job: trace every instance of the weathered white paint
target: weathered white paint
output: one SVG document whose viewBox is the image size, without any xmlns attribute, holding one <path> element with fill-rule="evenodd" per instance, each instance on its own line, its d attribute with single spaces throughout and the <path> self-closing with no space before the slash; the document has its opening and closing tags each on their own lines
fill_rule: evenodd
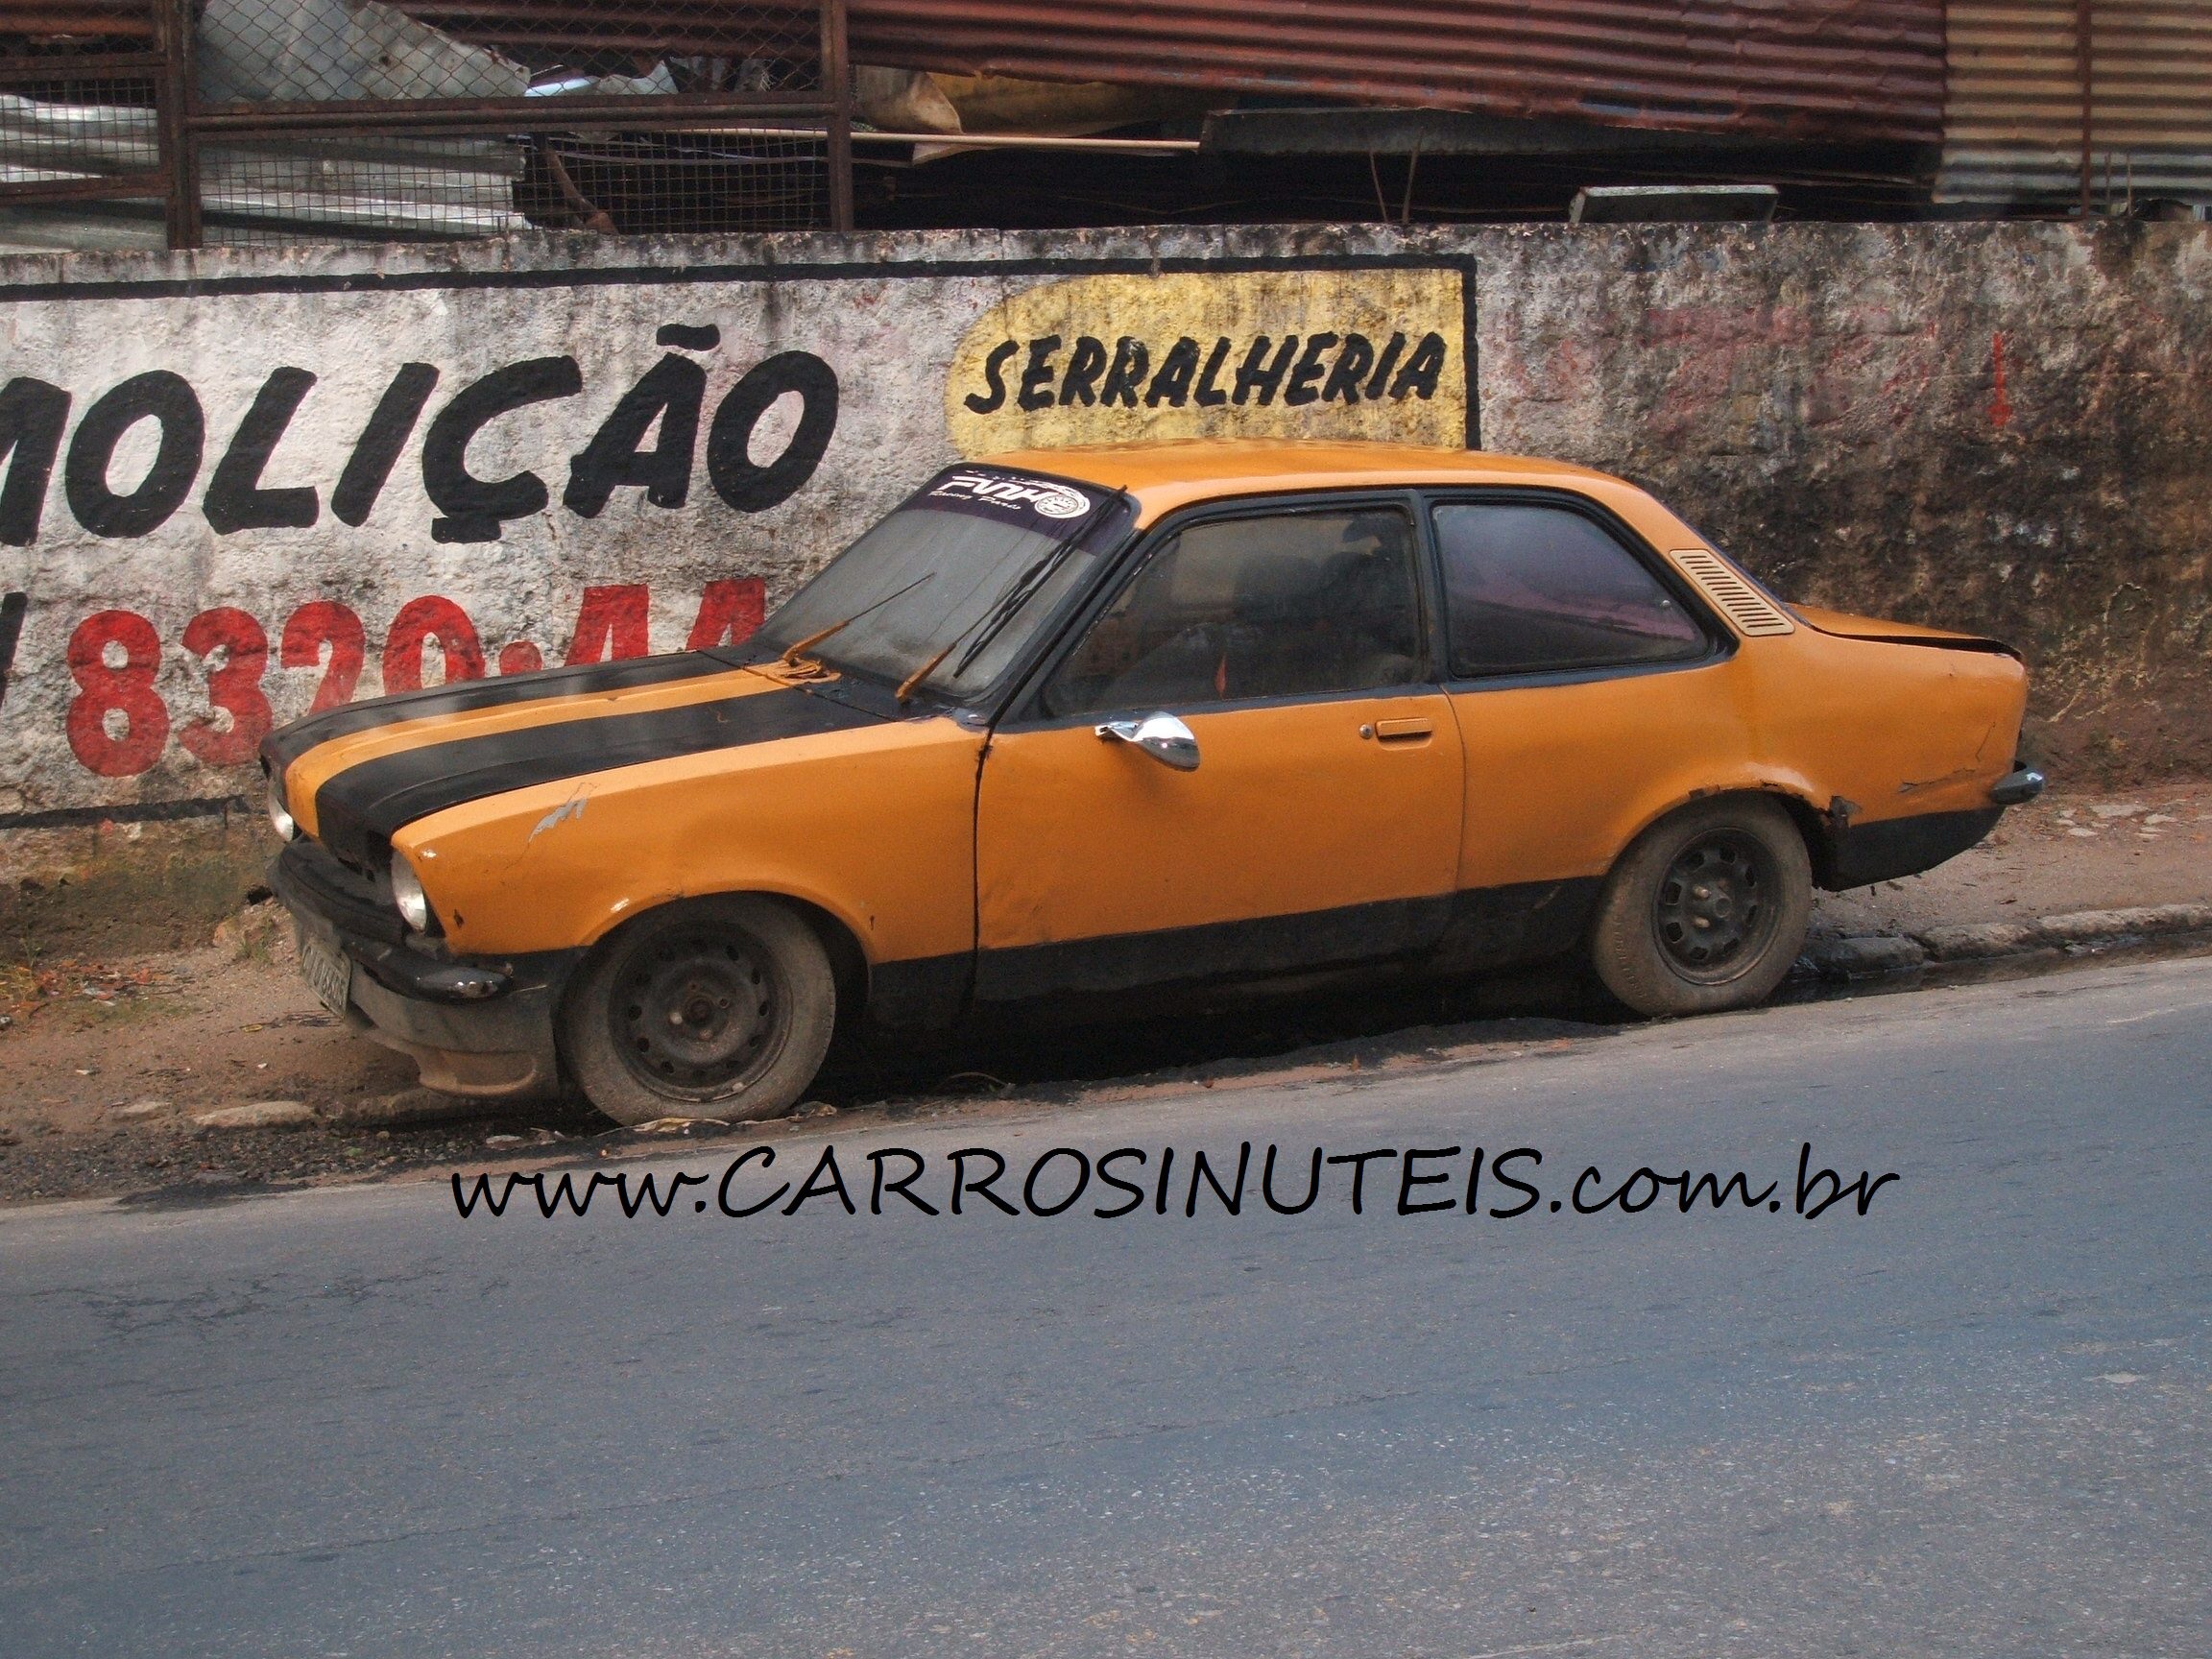
<svg viewBox="0 0 2212 1659">
<path fill-rule="evenodd" d="M 709 584 L 758 580 L 770 603 L 909 488 L 968 448 L 1183 429 L 1165 407 L 1002 409 L 955 434 L 950 418 L 993 330 L 1166 335 L 1177 272 L 1215 278 L 1191 336 L 1339 329 L 1321 310 L 1282 315 L 1250 271 L 1383 270 L 1352 298 L 1400 287 L 1434 325 L 1441 283 L 1457 282 L 1479 340 L 1454 339 L 1453 377 L 1381 431 L 1433 439 L 1466 385 L 1488 447 L 1557 456 L 1640 478 L 1791 597 L 1998 634 L 2029 651 L 2049 748 L 2154 769 L 2212 759 L 2205 541 L 2212 446 L 2212 227 L 2008 225 L 1934 226 L 1301 228 L 641 241 L 545 238 L 430 251 L 328 250 L 0 259 L 0 385 L 32 375 L 69 392 L 68 432 L 30 545 L 0 545 L 0 590 L 30 596 L 0 718 L 0 828 L 35 811 L 120 809 L 241 793 L 253 774 L 197 760 L 182 735 L 208 713 L 208 662 L 182 646 L 195 616 L 234 606 L 267 631 L 273 655 L 260 680 L 278 720 L 302 711 L 321 675 L 274 658 L 284 620 L 310 600 L 350 606 L 368 635 L 360 695 L 377 691 L 386 630 L 409 601 L 443 594 L 468 611 L 489 660 L 526 640 L 550 663 L 567 658 L 586 589 L 648 585 L 652 649 L 684 646 Z M 560 505 L 571 465 L 620 397 L 667 353 L 653 337 L 667 323 L 719 328 L 713 349 L 675 350 L 704 367 L 706 421 L 746 370 L 780 352 L 810 352 L 836 375 L 841 412 L 817 471 L 768 511 L 733 511 L 709 485 L 702 436 L 682 508 L 653 507 L 629 488 L 589 520 Z M 68 506 L 61 465 L 91 403 L 129 376 L 165 368 L 191 383 L 206 415 L 206 452 L 190 495 L 157 531 L 132 541 L 88 535 Z M 421 471 L 424 431 L 454 394 L 492 370 L 541 356 L 573 356 L 582 390 L 502 417 L 469 450 L 478 475 L 531 469 L 554 500 L 485 542 L 436 542 Z M 161 653 L 155 687 L 174 726 L 146 772 L 107 778 L 85 770 L 67 740 L 72 632 L 104 607 L 143 614 Z M 203 510 L 210 474 L 271 371 L 287 365 L 316 374 L 262 481 L 317 490 L 313 528 L 216 533 Z M 366 524 L 339 523 L 328 498 L 365 421 L 400 363 L 433 364 L 441 379 Z M 1376 407 L 1323 400 L 1266 413 L 1265 430 L 1375 435 Z M 763 417 L 752 449 L 764 462 L 790 437 L 790 409 Z M 110 476 L 128 490 L 152 435 L 129 434 Z"/>
<path fill-rule="evenodd" d="M 577 627 L 586 589 L 643 584 L 650 591 L 650 649 L 676 650 L 689 641 L 709 584 L 759 582 L 769 605 L 942 464 L 1045 435 L 1019 404 L 1019 369 L 989 415 L 960 405 L 986 386 L 978 359 L 949 379 L 963 347 L 1026 292 L 1056 287 L 1096 294 L 1095 316 L 1054 311 L 1071 331 L 1148 336 L 1155 373 L 1185 328 L 1208 353 L 1232 333 L 1239 355 L 1255 338 L 1329 333 L 1325 371 L 1352 331 L 1410 330 L 1397 362 L 1433 334 L 1446 362 L 1417 388 L 1349 397 L 1246 398 L 1254 426 L 1276 434 L 1379 435 L 1402 413 L 1412 435 L 1458 437 L 1465 425 L 1463 262 L 1432 254 L 1386 268 L 1356 248 L 1256 249 L 1227 265 L 1195 234 L 1176 248 L 993 246 L 995 239 L 901 238 L 854 252 L 826 242 L 587 245 L 547 241 L 459 251 L 219 256 L 0 261 L 0 383 L 33 376 L 69 394 L 67 430 L 28 546 L 0 546 L 0 582 L 30 601 L 0 723 L 0 822 L 18 813 L 228 796 L 252 776 L 238 742 L 227 766 L 206 763 L 234 720 L 209 678 L 233 653 L 195 654 L 213 625 L 193 618 L 228 607 L 257 622 L 271 656 L 257 683 L 278 723 L 305 711 L 328 660 L 288 668 L 278 650 L 286 621 L 312 600 L 341 603 L 361 619 L 369 649 L 355 696 L 377 693 L 386 634 L 408 602 L 442 595 L 465 611 L 493 673 L 503 653 L 556 663 L 640 644 Z M 204 418 L 204 451 L 180 503 L 156 528 L 106 536 L 67 479 L 89 412 L 104 394 L 153 370 L 180 375 Z M 725 398 L 757 365 L 797 352 L 834 375 L 837 418 L 818 466 L 785 500 L 731 505 L 709 475 L 710 433 Z M 641 487 L 619 487 L 594 517 L 563 502 L 579 461 L 625 394 L 669 356 L 700 365 L 706 391 L 683 505 L 655 505 Z M 466 469 L 480 481 L 536 474 L 550 502 L 460 541 L 441 537 L 431 434 L 442 411 L 484 375 L 544 359 L 546 385 L 579 387 L 498 415 L 466 445 Z M 311 526 L 225 529 L 209 491 L 245 418 L 279 368 L 314 375 L 260 475 L 260 490 L 315 492 Z M 364 524 L 341 522 L 333 493 L 378 404 L 405 363 L 433 367 L 438 378 Z M 1056 403 L 1046 424 L 1057 442 L 1153 435 L 1195 389 L 1174 384 L 1130 407 Z M 144 617 L 160 647 L 150 684 L 173 728 L 159 746 L 131 742 L 127 707 L 147 707 L 127 664 L 129 623 L 84 625 L 109 609 Z M 104 474 L 110 493 L 131 496 L 154 465 L 161 425 L 146 418 L 125 431 Z M 757 419 L 746 453 L 767 467 L 794 442 L 804 403 L 789 392 Z M 1129 307 L 1156 254 L 1211 264 L 1163 285 L 1173 303 Z M 1321 272 L 1327 304 L 1300 295 L 1299 272 Z M 1103 270 L 1121 279 L 1088 290 L 1069 279 Z M 441 678 L 441 647 L 424 651 L 424 681 Z M 830 257 L 784 273 L 765 261 Z M 232 668 L 249 707 L 256 682 Z M 1046 362 L 1057 390 L 1068 353 Z"/>
</svg>

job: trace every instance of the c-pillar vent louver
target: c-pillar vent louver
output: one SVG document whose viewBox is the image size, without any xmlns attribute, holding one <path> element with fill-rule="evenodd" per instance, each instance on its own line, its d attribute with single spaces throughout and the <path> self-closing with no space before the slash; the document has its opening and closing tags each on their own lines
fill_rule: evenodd
<svg viewBox="0 0 2212 1659">
<path fill-rule="evenodd" d="M 1793 632 L 1793 625 L 1785 615 L 1710 550 L 1699 548 L 1672 551 L 1671 559 L 1747 637 L 1785 635 Z"/>
</svg>

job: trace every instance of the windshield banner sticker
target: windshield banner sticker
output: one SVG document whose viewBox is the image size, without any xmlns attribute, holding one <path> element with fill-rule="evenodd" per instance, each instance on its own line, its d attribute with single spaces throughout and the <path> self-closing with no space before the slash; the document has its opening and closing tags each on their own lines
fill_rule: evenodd
<svg viewBox="0 0 2212 1659">
<path fill-rule="evenodd" d="M 951 473 L 927 492 L 921 504 L 930 506 L 971 506 L 986 510 L 988 515 L 1020 518 L 1033 516 L 1051 520 L 1074 520 L 1089 513 L 1093 504 L 1090 496 L 1070 486 L 1052 481 L 976 469 L 963 469 Z"/>
</svg>

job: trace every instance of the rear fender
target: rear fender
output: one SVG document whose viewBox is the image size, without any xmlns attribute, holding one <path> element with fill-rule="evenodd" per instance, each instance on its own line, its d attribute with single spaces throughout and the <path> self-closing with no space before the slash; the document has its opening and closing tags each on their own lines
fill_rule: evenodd
<svg viewBox="0 0 2212 1659">
<path fill-rule="evenodd" d="M 1725 782 L 1688 789 L 1657 805 L 1647 806 L 1639 822 L 1615 852 L 1614 863 L 1646 833 L 1683 807 L 1718 798 L 1733 796 L 1769 800 L 1783 806 L 1803 836 L 1817 871 L 1831 825 L 1829 805 L 1819 801 L 1816 784 L 1801 774 L 1778 770 L 1760 772 L 1748 770 Z"/>
</svg>

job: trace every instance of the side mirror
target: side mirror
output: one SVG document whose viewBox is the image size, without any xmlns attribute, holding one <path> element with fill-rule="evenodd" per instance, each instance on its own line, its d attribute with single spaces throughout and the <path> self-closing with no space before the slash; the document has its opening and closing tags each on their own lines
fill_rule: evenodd
<svg viewBox="0 0 2212 1659">
<path fill-rule="evenodd" d="M 1194 771 L 1200 765 L 1200 751 L 1194 734 L 1182 720 L 1162 710 L 1137 719 L 1110 721 L 1097 726 L 1094 733 L 1101 740 L 1118 740 L 1131 744 L 1160 762 L 1177 771 Z"/>
</svg>

